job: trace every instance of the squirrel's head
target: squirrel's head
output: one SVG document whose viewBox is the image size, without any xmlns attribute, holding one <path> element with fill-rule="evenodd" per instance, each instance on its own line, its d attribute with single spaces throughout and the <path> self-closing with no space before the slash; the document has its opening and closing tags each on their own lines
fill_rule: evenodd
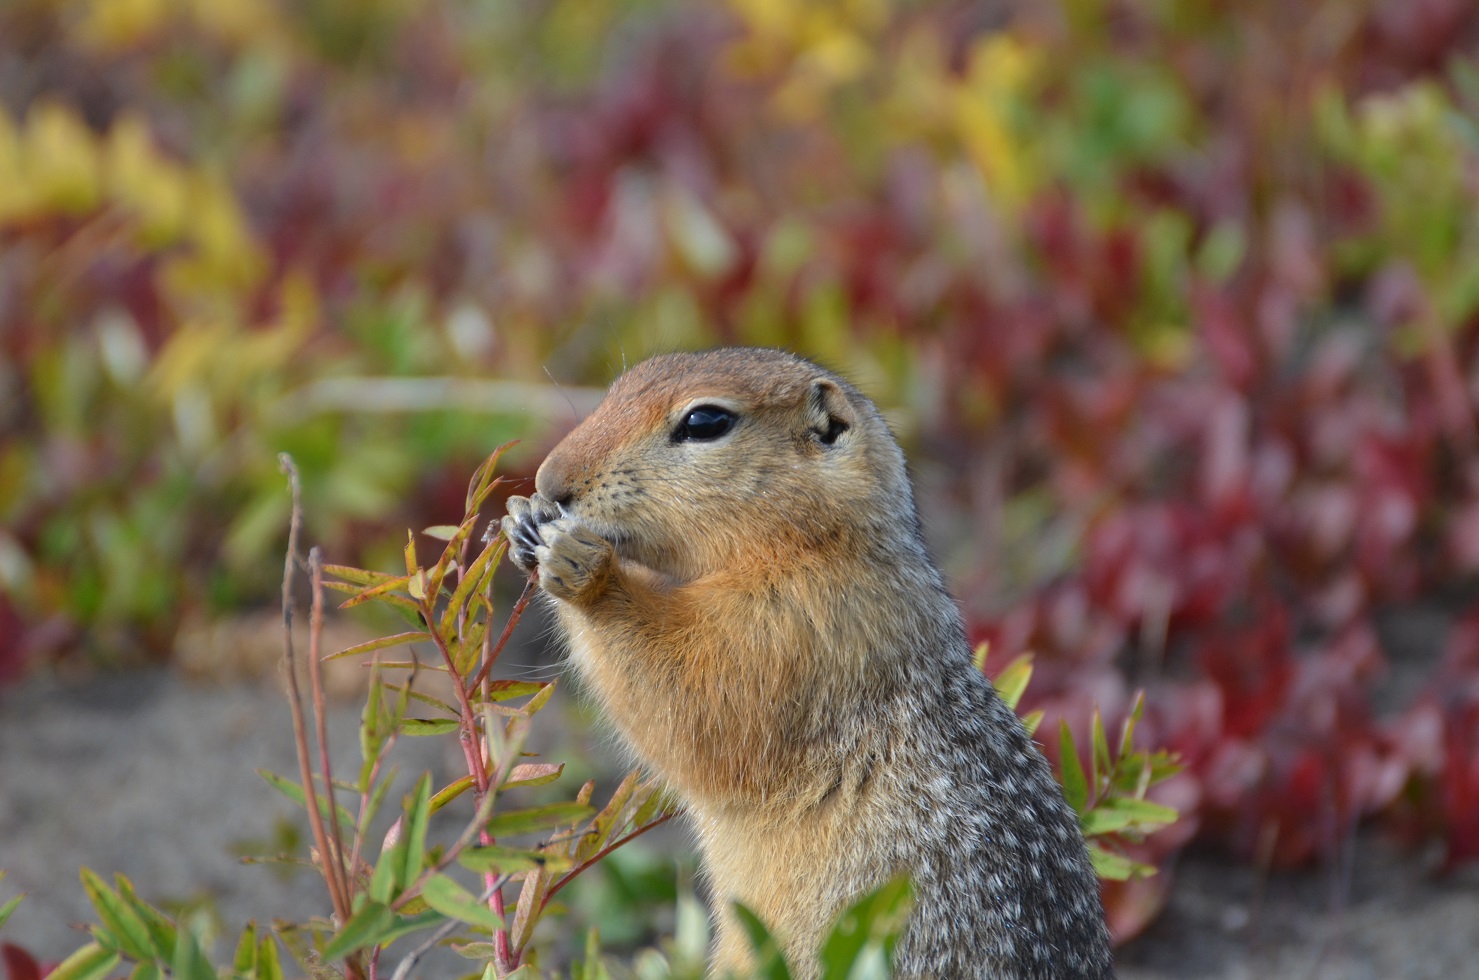
<svg viewBox="0 0 1479 980">
<path fill-rule="evenodd" d="M 912 497 L 901 451 L 872 403 L 844 380 L 807 360 L 776 350 L 736 348 L 658 356 L 635 366 L 617 379 L 598 408 L 553 450 L 537 472 L 537 492 L 612 541 L 621 556 L 681 580 L 749 561 L 767 562 L 835 547 L 857 548 L 858 538 L 918 533 Z"/>
</svg>

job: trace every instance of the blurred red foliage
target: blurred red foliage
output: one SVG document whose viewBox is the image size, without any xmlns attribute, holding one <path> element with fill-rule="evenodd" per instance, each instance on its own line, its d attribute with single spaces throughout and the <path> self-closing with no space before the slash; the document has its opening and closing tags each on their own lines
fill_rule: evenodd
<svg viewBox="0 0 1479 980">
<path fill-rule="evenodd" d="M 308 20 L 274 26 L 307 44 L 273 47 L 272 97 L 236 106 L 244 48 L 222 40 L 180 54 L 207 95 L 177 96 L 157 76 L 183 26 L 99 52 L 58 35 L 51 71 L 48 91 L 76 102 L 100 132 L 125 104 L 142 112 L 169 153 L 194 161 L 220 136 L 264 267 L 238 297 L 247 329 L 261 330 L 301 278 L 323 310 L 281 371 L 284 398 L 328 364 L 400 376 L 498 368 L 513 376 L 605 379 L 620 357 L 712 341 L 785 345 L 849 368 L 899 416 L 949 570 L 993 661 L 1035 650 L 1040 678 L 1027 700 L 1079 729 L 1096 701 L 1114 726 L 1134 685 L 1150 691 L 1144 738 L 1180 750 L 1190 768 L 1167 788 L 1201 835 L 1278 865 L 1329 855 L 1357 820 L 1375 814 L 1446 841 L 1450 862 L 1479 855 L 1479 619 L 1467 616 L 1422 698 L 1379 715 L 1372 694 L 1391 667 L 1378 630 L 1384 611 L 1417 602 L 1462 609 L 1479 585 L 1479 71 L 1470 59 L 1479 11 L 1461 0 L 1305 6 L 1115 2 L 1006 5 L 994 16 L 968 4 L 838 5 L 805 17 L 740 2 L 592 20 L 489 24 L 458 3 L 421 3 L 346 55 Z M 23 367 L 48 350 L 47 325 L 83 321 L 121 304 L 155 357 L 188 319 L 157 270 L 184 245 L 142 254 L 88 215 L 0 223 L 0 243 L 30 242 L 0 274 L 0 344 Z M 46 525 L 116 468 L 115 450 L 12 422 L 64 480 L 55 494 L 16 509 L 21 547 L 40 553 Z M 309 462 L 354 457 L 339 445 L 434 444 L 436 429 L 376 425 L 327 432 Z M 492 339 L 469 355 L 449 327 L 459 303 L 492 311 Z M 412 495 L 414 467 L 380 463 L 334 484 L 378 483 L 392 499 Z M 163 465 L 152 444 L 122 462 L 145 485 Z M 411 338 L 435 334 L 458 352 L 426 358 Z M 281 494 L 274 471 L 259 466 L 258 498 Z M 227 103 L 234 127 L 212 129 L 213 97 Z M 407 295 L 426 329 L 396 326 Z M 1146 845 L 1162 856 L 1186 837 L 1163 833 Z M 63 33 L 59 20 L 32 12 L 33 31 Z"/>
</svg>

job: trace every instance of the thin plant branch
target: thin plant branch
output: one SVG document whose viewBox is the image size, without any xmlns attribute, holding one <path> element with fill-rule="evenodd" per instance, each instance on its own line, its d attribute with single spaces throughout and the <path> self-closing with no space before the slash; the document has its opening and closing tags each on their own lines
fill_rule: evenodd
<svg viewBox="0 0 1479 980">
<path fill-rule="evenodd" d="M 338 878 L 328 869 L 328 862 L 338 858 L 330 852 L 328 837 L 319 808 L 311 762 L 303 700 L 298 684 L 292 631 L 294 574 L 298 561 L 298 545 L 302 521 L 300 477 L 295 464 L 287 453 L 279 455 L 280 468 L 289 480 L 292 502 L 288 545 L 284 563 L 282 592 L 283 636 L 284 651 L 283 664 L 286 675 L 298 762 L 310 825 L 320 857 L 321 872 L 328 888 L 336 919 L 342 925 L 350 918 L 350 906 L 346 895 L 340 890 Z M 352 960 L 348 964 L 352 976 L 359 976 L 358 971 Z"/>
<path fill-rule="evenodd" d="M 309 565 L 312 593 L 310 625 L 309 676 L 319 752 L 321 776 L 329 803 L 330 829 L 334 848 L 331 862 L 325 857 L 325 868 L 333 873 L 337 880 L 338 889 L 348 907 L 353 903 L 348 872 L 344 863 L 345 855 L 343 833 L 335 797 L 326 726 L 326 708 L 320 656 L 323 619 L 323 564 L 321 550 L 315 546 L 309 552 Z"/>
<path fill-rule="evenodd" d="M 540 904 L 541 913 L 552 897 L 566 885 L 616 849 L 676 816 L 679 811 L 670 811 L 614 841 L 589 858 L 566 873 L 548 889 Z"/>
<path fill-rule="evenodd" d="M 531 573 L 519 598 L 512 609 L 497 643 L 490 647 L 488 633 L 484 637 L 483 661 L 477 673 L 467 683 L 465 688 L 469 691 L 479 686 L 487 677 L 493 665 L 501 654 L 513 630 L 520 620 L 533 595 L 533 587 L 536 579 Z"/>
</svg>

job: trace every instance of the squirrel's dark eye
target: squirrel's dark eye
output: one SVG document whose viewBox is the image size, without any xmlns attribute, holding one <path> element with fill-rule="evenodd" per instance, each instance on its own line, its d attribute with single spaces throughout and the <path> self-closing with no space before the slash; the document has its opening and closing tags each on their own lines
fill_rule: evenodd
<svg viewBox="0 0 1479 980">
<path fill-rule="evenodd" d="M 677 427 L 674 433 L 674 441 L 708 441 L 720 438 L 732 429 L 737 417 L 733 411 L 717 406 L 699 406 L 689 410 Z"/>
</svg>

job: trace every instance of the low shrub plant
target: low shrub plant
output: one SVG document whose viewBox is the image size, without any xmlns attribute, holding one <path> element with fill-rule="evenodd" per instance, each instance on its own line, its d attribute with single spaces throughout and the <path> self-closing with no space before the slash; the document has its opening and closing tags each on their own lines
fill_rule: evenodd
<svg viewBox="0 0 1479 980">
<path fill-rule="evenodd" d="M 131 978 L 278 978 L 298 972 L 317 978 L 406 980 L 432 950 L 443 946 L 469 960 L 469 974 L 488 978 L 545 976 L 535 931 L 562 890 L 613 852 L 676 815 L 677 809 L 655 780 L 635 770 L 598 797 L 596 780 L 588 780 L 567 798 L 526 807 L 513 802 L 511 791 L 557 783 L 565 764 L 539 761 L 527 744 L 532 718 L 551 701 L 556 682 L 494 679 L 492 671 L 531 598 L 532 579 L 500 623 L 494 603 L 493 576 L 508 548 L 501 534 L 476 535 L 503 447 L 487 458 L 470 480 L 461 523 L 427 528 L 422 535 L 442 542 L 439 554 L 423 560 L 414 534 L 404 546 L 404 575 L 324 563 L 318 547 L 301 554 L 302 507 L 297 467 L 282 456 L 292 493 L 292 516 L 282 582 L 284 669 L 299 764 L 297 779 L 263 771 L 264 781 L 303 808 L 310 830 L 312 866 L 324 880 L 328 910 L 322 918 L 245 927 L 228 964 L 213 965 L 204 939 L 141 898 L 123 875 L 110 884 L 88 868 L 80 876 L 98 918 L 91 939 L 48 974 L 54 980 L 101 980 L 127 970 Z M 1134 748 L 1139 702 L 1113 744 L 1096 713 L 1085 766 L 1067 724 L 1060 731 L 1063 786 L 1079 817 L 1101 877 L 1118 881 L 1155 872 L 1121 850 L 1176 819 L 1176 811 L 1147 799 L 1147 791 L 1177 770 L 1169 755 Z M 909 884 L 902 879 L 887 883 L 846 910 L 823 948 L 825 978 L 887 977 L 889 955 L 908 914 Z M 604 953 L 593 929 L 583 943 L 562 936 L 561 949 L 585 949 L 569 968 L 571 977 L 695 978 L 702 976 L 708 920 L 690 893 L 681 896 L 675 937 L 625 963 Z M 330 764 L 321 664 L 326 659 L 370 656 L 368 690 L 359 728 L 361 762 L 356 772 L 336 775 Z M 466 773 L 441 785 L 422 772 L 386 832 L 373 833 L 396 773 L 390 757 L 400 737 L 451 738 L 465 762 Z M 376 603 L 401 616 L 410 628 L 334 652 L 320 650 L 327 593 L 348 593 L 340 608 Z M 756 976 L 781 979 L 791 974 L 762 921 L 740 908 L 756 950 Z M 994 684 L 1014 708 L 1032 677 L 1031 659 L 1021 656 L 996 675 Z M 311 597 L 305 657 L 293 629 L 297 582 L 306 573 Z M 9 946 L 10 980 L 28 980 L 41 972 L 23 951 Z M 21 899 L 0 906 L 0 925 Z M 1043 717 L 1036 711 L 1023 720 L 1034 731 Z"/>
</svg>

